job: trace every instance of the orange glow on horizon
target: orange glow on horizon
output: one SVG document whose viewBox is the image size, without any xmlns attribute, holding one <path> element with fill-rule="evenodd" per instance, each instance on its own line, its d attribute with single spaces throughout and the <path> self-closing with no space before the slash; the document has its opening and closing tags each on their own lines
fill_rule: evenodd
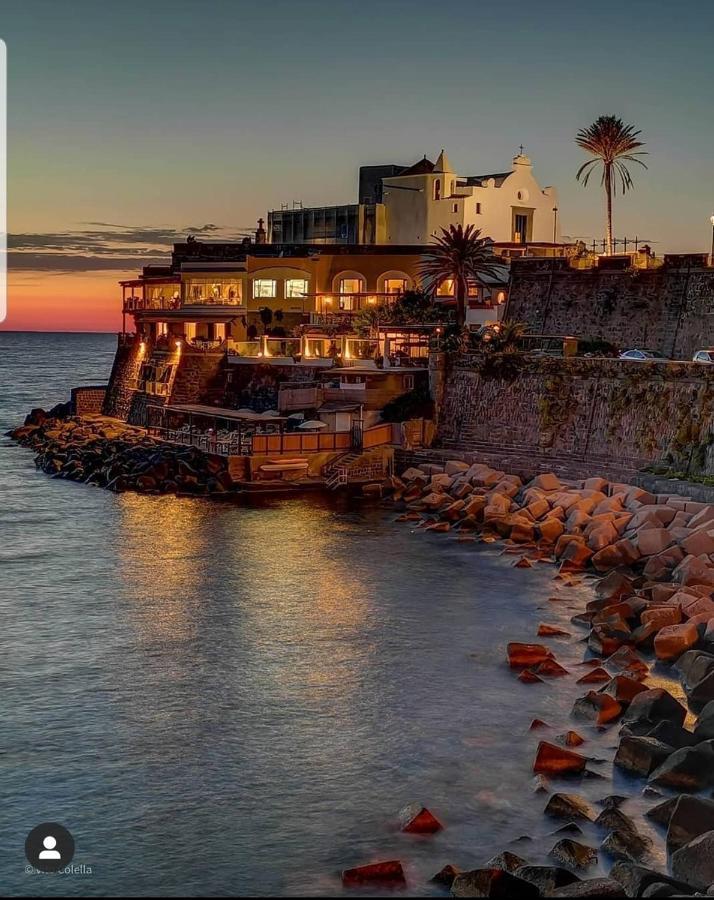
<svg viewBox="0 0 714 900">
<path fill-rule="evenodd" d="M 64 274 L 40 271 L 17 271 L 8 273 L 8 316 L 0 325 L 0 331 L 18 331 L 116 332 L 121 330 L 122 321 L 121 304 L 121 290 L 117 282 L 135 275 L 122 270 Z M 133 320 L 127 316 L 127 330 L 133 330 Z"/>
</svg>

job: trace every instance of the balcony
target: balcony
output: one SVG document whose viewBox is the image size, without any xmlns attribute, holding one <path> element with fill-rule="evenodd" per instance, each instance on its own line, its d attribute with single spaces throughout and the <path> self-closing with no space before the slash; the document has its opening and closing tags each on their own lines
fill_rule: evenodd
<svg viewBox="0 0 714 900">
<path fill-rule="evenodd" d="M 343 323 L 367 310 L 378 310 L 396 301 L 400 295 L 393 293 L 369 293 L 365 292 L 345 294 L 323 292 L 307 296 L 314 302 L 314 311 L 310 315 L 311 324 L 317 324 L 326 325 Z"/>
</svg>

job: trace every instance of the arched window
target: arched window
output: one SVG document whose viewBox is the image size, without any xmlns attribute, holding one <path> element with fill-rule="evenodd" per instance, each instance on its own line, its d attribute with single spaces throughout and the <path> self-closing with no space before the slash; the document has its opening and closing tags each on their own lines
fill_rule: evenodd
<svg viewBox="0 0 714 900">
<path fill-rule="evenodd" d="M 434 183 L 434 200 L 441 200 L 441 179 L 437 178 Z"/>
</svg>

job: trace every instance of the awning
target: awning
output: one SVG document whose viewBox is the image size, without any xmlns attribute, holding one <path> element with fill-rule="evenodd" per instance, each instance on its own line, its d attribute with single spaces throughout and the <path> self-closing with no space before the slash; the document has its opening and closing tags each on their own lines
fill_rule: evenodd
<svg viewBox="0 0 714 900">
<path fill-rule="evenodd" d="M 162 407 L 167 412 L 171 412 L 242 421 L 264 422 L 283 422 L 288 417 L 282 416 L 266 416 L 261 413 L 235 410 L 235 409 L 196 404 L 176 404 Z"/>
</svg>

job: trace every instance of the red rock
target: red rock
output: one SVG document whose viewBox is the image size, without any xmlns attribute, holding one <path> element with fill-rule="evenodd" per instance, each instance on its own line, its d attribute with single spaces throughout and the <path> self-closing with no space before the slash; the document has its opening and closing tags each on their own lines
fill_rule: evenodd
<svg viewBox="0 0 714 900">
<path fill-rule="evenodd" d="M 443 826 L 435 816 L 425 807 L 418 803 L 413 803 L 403 808 L 399 814 L 400 827 L 402 832 L 421 834 L 431 834 L 443 829 Z"/>
<path fill-rule="evenodd" d="M 520 672 L 518 676 L 518 680 L 524 683 L 530 684 L 537 683 L 543 683 L 543 679 L 538 676 L 533 670 L 529 669 L 525 669 Z"/>
<path fill-rule="evenodd" d="M 698 630 L 695 624 L 688 622 L 683 624 L 667 626 L 661 629 L 654 639 L 654 647 L 657 658 L 664 661 L 671 661 L 677 659 L 681 654 L 695 646 L 698 642 L 699 638 Z"/>
<path fill-rule="evenodd" d="M 523 557 L 514 563 L 514 567 L 519 568 L 531 568 L 532 564 L 527 557 Z"/>
<path fill-rule="evenodd" d="M 512 642 L 507 645 L 507 654 L 509 665 L 515 668 L 536 665 L 554 657 L 552 651 L 544 645 L 538 644 Z"/>
<path fill-rule="evenodd" d="M 406 882 L 401 862 L 397 860 L 390 860 L 347 869 L 342 872 L 342 883 L 344 887 L 352 887 L 381 885 L 390 886 L 404 886 Z"/>
<path fill-rule="evenodd" d="M 549 625 L 544 623 L 540 623 L 537 632 L 538 636 L 569 636 L 571 633 L 557 626 Z"/>
<path fill-rule="evenodd" d="M 555 738 L 568 747 L 573 747 L 582 745 L 584 743 L 584 739 L 577 732 L 570 730 Z"/>
<path fill-rule="evenodd" d="M 584 568 L 594 553 L 586 544 L 573 541 L 567 545 L 561 557 L 563 564 L 560 571 L 577 571 Z"/>
<path fill-rule="evenodd" d="M 610 674 L 603 667 L 598 667 L 593 669 L 585 675 L 578 679 L 576 683 L 581 684 L 590 684 L 605 683 L 611 680 Z"/>
<path fill-rule="evenodd" d="M 532 720 L 529 730 L 537 730 L 543 728 L 548 728 L 550 727 L 547 723 L 540 719 L 536 719 Z"/>
<path fill-rule="evenodd" d="M 533 767 L 534 774 L 574 774 L 584 771 L 587 762 L 586 758 L 579 754 L 544 741 L 539 743 Z"/>
<path fill-rule="evenodd" d="M 666 626 L 679 624 L 682 620 L 681 610 L 679 606 L 664 606 L 649 609 L 644 611 L 641 616 L 641 621 L 643 625 L 652 624 L 657 631 Z"/>
<path fill-rule="evenodd" d="M 625 675 L 617 675 L 611 679 L 609 683 L 601 689 L 601 693 L 606 693 L 614 697 L 622 706 L 629 705 L 636 695 L 648 689 L 640 681 L 630 678 Z"/>
<path fill-rule="evenodd" d="M 622 705 L 610 695 L 591 691 L 583 697 L 576 700 L 571 713 L 576 717 L 594 721 L 598 725 L 604 725 L 618 718 L 623 710 Z"/>
<path fill-rule="evenodd" d="M 554 659 L 548 659 L 541 663 L 535 668 L 535 672 L 539 675 L 558 677 L 569 674 L 568 670 L 563 667 Z"/>
</svg>

